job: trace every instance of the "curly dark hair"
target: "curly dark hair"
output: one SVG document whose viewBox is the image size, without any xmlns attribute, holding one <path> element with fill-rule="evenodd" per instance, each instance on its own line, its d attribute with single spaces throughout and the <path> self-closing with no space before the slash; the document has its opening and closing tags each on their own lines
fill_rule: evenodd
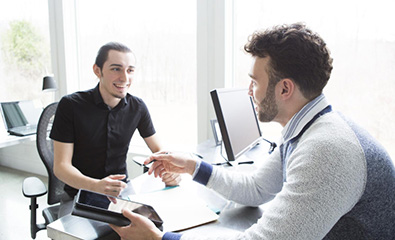
<svg viewBox="0 0 395 240">
<path fill-rule="evenodd" d="M 321 94 L 323 89 L 329 80 L 332 69 L 332 64 L 333 60 L 330 56 L 330 52 L 322 38 L 318 34 L 313 32 L 302 23 L 296 23 L 294 24 L 277 26 L 262 32 L 256 32 L 251 35 L 248 42 L 244 47 L 245 51 L 251 54 L 252 56 L 261 58 L 270 57 L 269 63 L 271 68 L 268 73 L 270 80 L 277 82 L 285 78 L 290 78 L 298 85 L 303 95 L 308 99 L 312 99 Z"/>
</svg>

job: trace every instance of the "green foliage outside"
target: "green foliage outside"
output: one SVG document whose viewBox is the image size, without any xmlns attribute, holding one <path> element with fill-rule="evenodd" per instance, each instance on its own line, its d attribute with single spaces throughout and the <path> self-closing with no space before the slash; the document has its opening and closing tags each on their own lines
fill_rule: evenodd
<svg viewBox="0 0 395 240">
<path fill-rule="evenodd" d="M 1 44 L 3 57 L 5 64 L 7 64 L 8 69 L 16 69 L 22 75 L 26 77 L 33 78 L 40 77 L 49 65 L 49 53 L 48 44 L 45 44 L 44 38 L 33 25 L 33 24 L 25 20 L 16 20 L 9 23 L 9 28 L 1 34 Z"/>
</svg>

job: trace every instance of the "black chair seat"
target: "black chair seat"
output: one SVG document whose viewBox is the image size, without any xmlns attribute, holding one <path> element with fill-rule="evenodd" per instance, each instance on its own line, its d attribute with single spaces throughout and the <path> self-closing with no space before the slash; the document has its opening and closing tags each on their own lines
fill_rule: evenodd
<svg viewBox="0 0 395 240">
<path fill-rule="evenodd" d="M 43 211 L 42 213 L 47 225 L 52 222 L 58 219 L 59 218 L 58 211 L 59 213 L 60 204 L 53 206 L 43 209 Z"/>
</svg>

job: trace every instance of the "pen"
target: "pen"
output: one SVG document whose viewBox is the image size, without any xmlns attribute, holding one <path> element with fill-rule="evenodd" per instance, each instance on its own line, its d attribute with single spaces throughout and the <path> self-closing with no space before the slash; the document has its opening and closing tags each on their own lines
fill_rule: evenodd
<svg viewBox="0 0 395 240">
<path fill-rule="evenodd" d="M 196 153 L 192 153 L 201 159 L 203 159 L 203 156 L 200 155 Z"/>
<path fill-rule="evenodd" d="M 152 164 L 152 163 L 158 161 L 154 159 L 155 160 L 153 160 L 147 164 L 143 164 L 143 166 L 149 168 L 148 164 L 149 165 Z"/>
<path fill-rule="evenodd" d="M 253 161 L 248 161 L 244 162 L 240 162 L 238 163 L 239 165 L 244 164 L 252 164 L 255 162 Z"/>
</svg>

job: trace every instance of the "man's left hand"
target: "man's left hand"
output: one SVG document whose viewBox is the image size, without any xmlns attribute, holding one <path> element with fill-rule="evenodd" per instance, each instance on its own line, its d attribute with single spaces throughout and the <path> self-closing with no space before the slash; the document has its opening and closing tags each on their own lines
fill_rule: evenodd
<svg viewBox="0 0 395 240">
<path fill-rule="evenodd" d="M 130 220 L 131 224 L 127 226 L 122 227 L 111 224 L 109 224 L 112 229 L 120 236 L 122 240 L 143 240 L 148 239 L 157 240 L 161 240 L 164 234 L 156 227 L 152 221 L 145 217 L 141 215 L 134 213 L 130 210 L 124 209 L 122 212 L 124 216 Z"/>
<path fill-rule="evenodd" d="M 176 186 L 181 182 L 181 178 L 180 174 L 174 173 L 164 173 L 162 176 L 162 180 L 166 185 L 167 186 Z"/>
</svg>

